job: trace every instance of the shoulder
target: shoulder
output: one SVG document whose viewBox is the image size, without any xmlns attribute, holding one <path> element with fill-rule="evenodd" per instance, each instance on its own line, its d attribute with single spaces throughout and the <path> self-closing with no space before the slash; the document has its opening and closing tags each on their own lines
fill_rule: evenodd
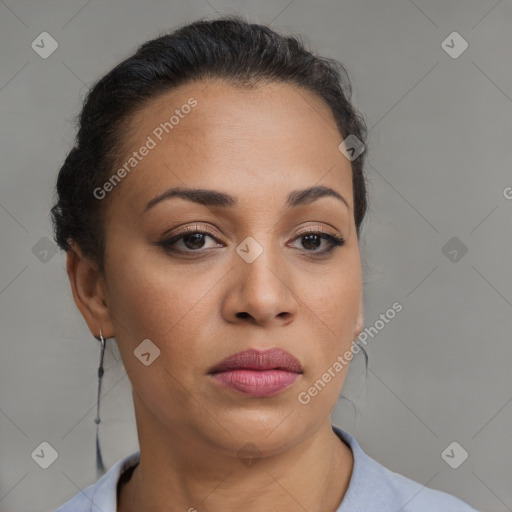
<svg viewBox="0 0 512 512">
<path fill-rule="evenodd" d="M 334 432 L 351 447 L 354 457 L 354 466 L 348 489 L 339 508 L 336 512 L 355 512 L 371 510 L 379 510 L 379 512 L 430 512 L 434 510 L 450 512 L 478 512 L 470 505 L 456 497 L 447 493 L 429 488 L 398 473 L 391 471 L 367 455 L 362 449 L 353 436 L 333 425 Z"/>
<path fill-rule="evenodd" d="M 125 471 L 138 463 L 140 458 L 140 452 L 138 451 L 120 460 L 113 466 L 99 479 L 94 484 L 90 485 L 78 493 L 53 512 L 116 512 L 117 506 L 117 485 L 120 478 Z"/>
</svg>

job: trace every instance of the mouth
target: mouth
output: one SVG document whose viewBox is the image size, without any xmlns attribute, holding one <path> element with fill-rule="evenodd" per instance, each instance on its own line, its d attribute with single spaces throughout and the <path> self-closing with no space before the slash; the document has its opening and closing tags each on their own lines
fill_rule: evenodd
<svg viewBox="0 0 512 512">
<path fill-rule="evenodd" d="M 273 348 L 263 351 L 252 349 L 237 353 L 230 356 L 211 368 L 208 374 L 214 381 L 224 387 L 245 395 L 256 397 L 265 397 L 274 395 L 290 387 L 303 373 L 303 368 L 301 364 L 294 356 L 282 349 Z"/>
</svg>

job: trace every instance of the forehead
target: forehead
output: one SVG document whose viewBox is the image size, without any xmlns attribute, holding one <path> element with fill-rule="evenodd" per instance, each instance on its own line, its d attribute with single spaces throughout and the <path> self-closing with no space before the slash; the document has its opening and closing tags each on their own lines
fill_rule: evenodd
<svg viewBox="0 0 512 512">
<path fill-rule="evenodd" d="M 308 187 L 320 183 L 334 187 L 342 193 L 352 207 L 352 173 L 350 163 L 337 148 L 342 140 L 330 108 L 321 98 L 310 92 L 292 85 L 280 83 L 260 83 L 253 87 L 237 86 L 219 80 L 188 83 L 149 101 L 127 120 L 128 134 L 122 142 L 123 156 L 120 166 L 126 164 L 138 152 L 137 161 L 118 188 L 114 201 L 128 202 L 140 212 L 148 200 L 172 186 L 195 186 L 230 191 L 237 196 L 266 197 L 287 194 L 289 190 Z M 139 151 L 144 145 L 150 150 Z"/>
</svg>

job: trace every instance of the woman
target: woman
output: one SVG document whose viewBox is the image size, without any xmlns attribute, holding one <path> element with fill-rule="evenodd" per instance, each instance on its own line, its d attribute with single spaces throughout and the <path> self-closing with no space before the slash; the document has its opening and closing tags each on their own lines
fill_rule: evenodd
<svg viewBox="0 0 512 512">
<path fill-rule="evenodd" d="M 342 83 L 343 66 L 309 52 L 299 41 L 235 16 L 211 21 L 200 21 L 148 42 L 94 85 L 84 103 L 76 142 L 60 172 L 57 185 L 58 201 L 52 210 L 57 243 L 67 252 L 67 270 L 75 302 L 93 335 L 102 341 L 115 336 L 132 388 L 140 450 L 117 463 L 95 483 L 60 507 L 58 512 L 99 510 L 103 512 L 269 510 L 323 512 L 384 511 L 473 511 L 470 506 L 451 495 L 427 488 L 387 469 L 365 454 L 352 436 L 331 424 L 330 416 L 342 388 L 351 357 L 340 356 L 361 350 L 354 342 L 363 328 L 362 277 L 358 239 L 367 204 L 363 171 L 365 123 L 349 101 L 348 82 Z"/>
</svg>

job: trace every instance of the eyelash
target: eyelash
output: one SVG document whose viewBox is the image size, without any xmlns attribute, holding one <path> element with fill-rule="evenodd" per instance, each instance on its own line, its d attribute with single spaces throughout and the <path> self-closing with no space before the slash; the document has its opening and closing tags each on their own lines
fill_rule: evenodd
<svg viewBox="0 0 512 512">
<path fill-rule="evenodd" d="M 213 239 L 218 241 L 214 233 L 213 233 L 207 229 L 199 229 L 196 227 L 190 227 L 183 230 L 170 238 L 160 241 L 158 245 L 162 246 L 166 252 L 182 254 L 190 254 L 203 252 L 214 248 L 204 249 L 196 249 L 180 250 L 171 247 L 185 237 L 194 234 L 208 235 Z M 329 244 L 328 248 L 322 251 L 310 250 L 306 250 L 306 253 L 316 254 L 320 254 L 324 255 L 329 253 L 336 248 L 342 246 L 346 243 L 342 235 L 333 235 L 317 229 L 310 229 L 302 232 L 293 239 L 296 240 L 310 235 L 314 235 L 318 236 L 322 239 L 327 240 Z"/>
</svg>

